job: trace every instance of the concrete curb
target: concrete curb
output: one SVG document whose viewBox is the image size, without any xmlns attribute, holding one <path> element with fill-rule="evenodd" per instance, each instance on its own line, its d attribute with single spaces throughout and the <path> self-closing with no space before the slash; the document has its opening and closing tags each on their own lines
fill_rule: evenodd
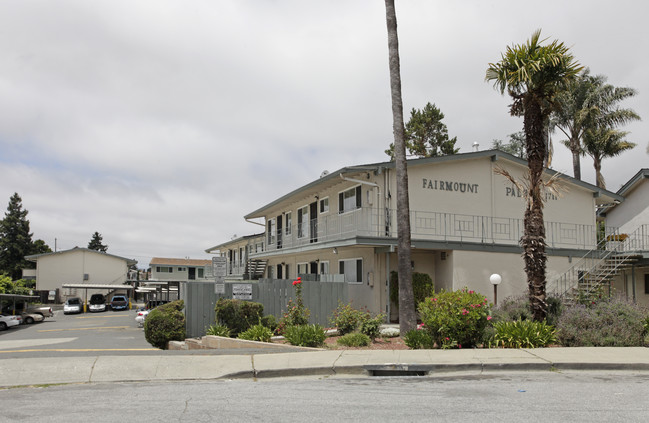
<svg viewBox="0 0 649 423">
<path fill-rule="evenodd" d="M 355 350 L 311 350 L 307 352 L 282 352 L 270 354 L 240 355 L 181 355 L 18 358 L 0 360 L 0 387 L 8 387 L 50 384 L 194 380 L 242 379 L 306 376 L 399 376 L 448 377 L 454 374 L 480 375 L 500 372 L 589 371 L 649 371 L 649 348 L 556 348 L 552 349 L 514 350 L 497 349 L 455 350 L 377 350 L 373 351 Z"/>
</svg>

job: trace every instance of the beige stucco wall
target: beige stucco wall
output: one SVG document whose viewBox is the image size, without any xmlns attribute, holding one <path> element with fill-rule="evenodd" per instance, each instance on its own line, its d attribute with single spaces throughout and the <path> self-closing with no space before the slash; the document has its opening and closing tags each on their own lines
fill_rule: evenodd
<svg viewBox="0 0 649 423">
<path fill-rule="evenodd" d="M 492 274 L 497 273 L 501 275 L 502 281 L 498 288 L 498 298 L 503 299 L 510 296 L 527 295 L 527 281 L 522 257 L 518 254 L 512 253 L 499 253 L 464 251 L 453 251 L 453 289 L 457 290 L 466 287 L 484 294 L 490 301 L 494 301 L 494 290 L 489 279 Z M 546 279 L 549 283 L 568 269 L 570 265 L 568 257 L 548 256 Z"/>
<path fill-rule="evenodd" d="M 67 251 L 39 257 L 37 263 L 36 290 L 51 290 L 60 289 L 64 283 L 85 284 L 102 284 L 121 285 L 126 281 L 127 273 L 127 264 L 125 260 L 112 256 L 79 249 L 75 251 Z M 84 280 L 84 274 L 88 274 L 88 280 Z"/>
<path fill-rule="evenodd" d="M 649 179 L 643 179 L 635 189 L 625 195 L 625 201 L 618 205 L 607 213 L 606 220 L 607 226 L 618 227 L 621 233 L 632 234 L 640 225 L 649 225 Z"/>
<path fill-rule="evenodd" d="M 478 159 L 437 163 L 433 165 L 421 165 L 409 167 L 409 184 L 410 206 L 412 211 L 430 210 L 442 213 L 452 213 L 481 216 L 522 219 L 525 204 L 523 195 L 509 180 L 494 171 L 499 167 L 507 171 L 517 180 L 523 180 L 527 170 L 524 166 L 502 160 L 493 162 L 489 156 Z M 591 225 L 595 225 L 595 201 L 591 192 L 581 187 L 562 181 L 558 185 L 561 189 L 562 195 L 557 196 L 547 193 L 544 211 L 544 217 L 546 221 Z M 392 172 L 391 190 L 396 191 L 396 183 Z"/>
<path fill-rule="evenodd" d="M 649 294 L 645 292 L 645 275 L 649 275 L 649 267 L 645 266 L 646 267 L 636 267 L 634 272 L 631 268 L 626 270 L 622 274 L 616 277 L 612 284 L 612 292 L 614 295 L 618 295 L 630 301 L 634 300 L 639 304 L 649 308 Z M 634 275 L 635 277 L 635 290 L 634 287 Z"/>
</svg>

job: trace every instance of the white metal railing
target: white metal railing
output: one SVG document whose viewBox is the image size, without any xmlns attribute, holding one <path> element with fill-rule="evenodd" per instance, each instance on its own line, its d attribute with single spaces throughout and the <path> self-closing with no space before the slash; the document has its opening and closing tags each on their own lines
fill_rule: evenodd
<svg viewBox="0 0 649 423">
<path fill-rule="evenodd" d="M 621 234 L 616 230 L 607 231 L 595 249 L 591 250 L 562 275 L 548 283 L 546 291 L 551 295 L 564 296 L 570 292 L 581 288 L 585 289 L 587 293 L 595 289 L 605 280 L 617 274 L 618 270 L 628 262 L 630 258 L 639 252 L 649 250 L 649 225 L 642 225 L 630 235 Z"/>
<path fill-rule="evenodd" d="M 397 238 L 396 210 L 390 209 L 361 208 L 342 214 L 330 214 L 308 222 L 295 224 L 289 229 L 283 227 L 281 233 L 275 232 L 269 241 L 268 232 L 265 237 L 265 251 L 273 251 L 301 247 L 319 243 L 340 240 L 360 236 L 386 238 Z M 410 211 L 412 239 L 417 240 L 452 241 L 488 244 L 502 244 L 517 245 L 524 231 L 523 219 L 507 218 L 422 211 Z M 569 248 L 587 250 L 594 249 L 597 244 L 597 231 L 595 225 L 589 225 L 546 221 L 546 243 L 553 248 Z"/>
</svg>

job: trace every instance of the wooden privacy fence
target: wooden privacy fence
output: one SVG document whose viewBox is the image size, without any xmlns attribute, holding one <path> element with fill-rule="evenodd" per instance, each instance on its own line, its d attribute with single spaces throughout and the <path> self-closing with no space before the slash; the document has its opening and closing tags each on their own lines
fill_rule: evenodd
<svg viewBox="0 0 649 423">
<path fill-rule="evenodd" d="M 185 301 L 185 309 L 187 337 L 195 337 L 204 336 L 208 328 L 215 323 L 215 305 L 219 298 L 231 299 L 244 296 L 247 300 L 261 303 L 264 308 L 264 315 L 273 315 L 279 320 L 287 310 L 289 300 L 295 301 L 295 289 L 292 284 L 294 280 L 274 279 L 261 279 L 257 281 L 225 282 L 224 293 L 217 293 L 217 284 L 213 282 L 192 282 L 182 283 L 180 289 L 180 298 Z M 302 294 L 305 306 L 310 312 L 310 323 L 328 326 L 331 315 L 338 306 L 339 301 L 346 304 L 349 300 L 349 293 L 348 284 L 344 282 L 326 282 L 303 280 Z"/>
</svg>

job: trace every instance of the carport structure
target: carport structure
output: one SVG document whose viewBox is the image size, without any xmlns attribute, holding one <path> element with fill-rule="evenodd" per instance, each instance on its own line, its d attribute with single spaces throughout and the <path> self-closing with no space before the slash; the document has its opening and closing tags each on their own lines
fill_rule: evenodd
<svg viewBox="0 0 649 423">
<path fill-rule="evenodd" d="M 3 310 L 3 302 L 8 299 L 12 304 L 12 314 L 15 314 L 16 306 L 16 302 L 33 301 L 41 298 L 38 296 L 26 295 L 12 294 L 0 294 L 0 314 Z"/>
<path fill-rule="evenodd" d="M 139 285 L 135 292 L 142 293 L 145 298 L 145 302 L 150 300 L 157 301 L 170 301 L 179 299 L 179 286 L 182 281 L 158 281 L 147 280 L 145 281 L 139 281 Z"/>
<path fill-rule="evenodd" d="M 63 284 L 61 288 L 84 289 L 84 308 L 83 312 L 85 313 L 87 310 L 88 297 L 87 293 L 88 289 L 102 290 L 111 291 L 120 290 L 124 290 L 128 292 L 129 304 L 129 311 L 131 308 L 133 295 L 132 295 L 134 287 L 129 285 L 102 284 Z"/>
</svg>

